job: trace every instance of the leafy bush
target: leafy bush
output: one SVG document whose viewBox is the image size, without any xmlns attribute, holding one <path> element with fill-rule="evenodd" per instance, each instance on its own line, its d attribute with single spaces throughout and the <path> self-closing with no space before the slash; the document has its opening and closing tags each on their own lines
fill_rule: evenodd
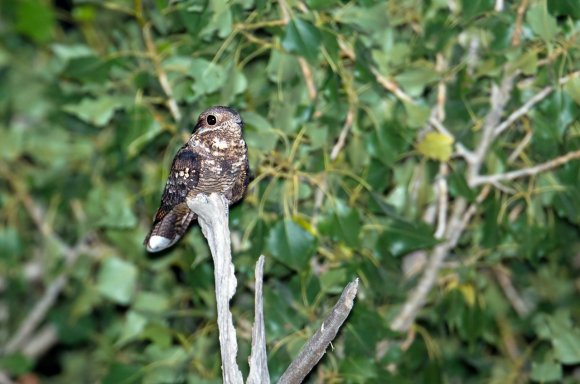
<svg viewBox="0 0 580 384">
<path fill-rule="evenodd" d="M 250 1 L 69 1 L 24 0 L 0 3 L 0 208 L 0 373 L 7 378 L 59 383 L 192 383 L 219 382 L 221 377 L 211 263 L 206 243 L 197 226 L 172 250 L 159 256 L 147 254 L 142 243 L 158 203 L 172 157 L 189 135 L 197 114 L 210 105 L 231 105 L 242 112 L 254 178 L 245 201 L 230 212 L 234 259 L 240 285 L 232 304 L 241 350 L 237 359 L 245 370 L 253 315 L 253 267 L 259 254 L 266 254 L 265 310 L 270 372 L 276 380 L 352 278 L 361 277 L 361 292 L 344 328 L 309 380 L 313 382 L 575 382 L 580 372 L 580 161 L 580 86 L 579 61 L 580 3 L 574 0 L 468 1 Z"/>
</svg>

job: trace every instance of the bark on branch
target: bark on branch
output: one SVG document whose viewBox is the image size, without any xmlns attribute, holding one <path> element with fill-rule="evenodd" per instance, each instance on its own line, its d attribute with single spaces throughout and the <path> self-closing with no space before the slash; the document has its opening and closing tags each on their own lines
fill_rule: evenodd
<svg viewBox="0 0 580 384">
<path fill-rule="evenodd" d="M 345 320 L 348 316 L 352 309 L 358 288 L 358 278 L 345 287 L 340 298 L 329 315 L 323 322 L 321 326 L 317 331 L 305 345 L 296 358 L 290 365 L 279 380 L 279 384 L 288 384 L 301 383 L 311 370 L 317 364 L 324 354 L 328 346 L 332 341 Z"/>
<path fill-rule="evenodd" d="M 198 215 L 198 222 L 208 242 L 214 263 L 214 270 L 220 349 L 222 361 L 222 374 L 224 383 L 243 383 L 243 378 L 236 361 L 238 349 L 235 330 L 229 303 L 235 292 L 237 283 L 231 256 L 230 235 L 228 224 L 228 203 L 224 196 L 213 193 L 209 196 L 201 194 L 187 200 L 188 208 Z M 338 302 L 320 328 L 308 342 L 298 356 L 290 365 L 280 380 L 280 383 L 300 383 L 323 356 L 327 347 L 335 337 L 338 331 L 352 309 L 358 286 L 358 278 L 345 288 Z M 263 299 L 262 288 L 264 256 L 261 256 L 257 262 L 255 280 L 255 321 L 252 334 L 252 350 L 250 358 L 250 369 L 247 384 L 270 383 L 267 364 L 266 345 L 263 312 Z"/>
<path fill-rule="evenodd" d="M 214 272 L 220 349 L 222 361 L 222 374 L 224 383 L 243 383 L 243 377 L 237 364 L 236 359 L 238 349 L 235 330 L 231 313 L 229 309 L 229 302 L 235 293 L 237 282 L 234 272 L 231 254 L 230 235 L 228 224 L 228 203 L 223 195 L 213 193 L 208 196 L 201 194 L 187 200 L 188 208 L 198 215 L 198 221 L 204 235 L 208 241 L 214 264 Z"/>
</svg>

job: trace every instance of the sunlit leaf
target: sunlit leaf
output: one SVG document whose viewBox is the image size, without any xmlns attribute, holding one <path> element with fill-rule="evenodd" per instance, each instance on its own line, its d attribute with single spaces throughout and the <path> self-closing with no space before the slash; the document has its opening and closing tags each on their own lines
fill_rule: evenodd
<svg viewBox="0 0 580 384">
<path fill-rule="evenodd" d="M 436 132 L 428 132 L 425 136 L 417 145 L 417 149 L 423 156 L 440 161 L 448 161 L 452 155 L 453 149 L 453 139 L 447 135 Z"/>
</svg>

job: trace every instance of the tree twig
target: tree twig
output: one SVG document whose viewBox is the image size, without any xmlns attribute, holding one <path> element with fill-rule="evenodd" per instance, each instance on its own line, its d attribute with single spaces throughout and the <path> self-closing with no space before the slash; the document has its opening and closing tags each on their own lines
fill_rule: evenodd
<svg viewBox="0 0 580 384">
<path fill-rule="evenodd" d="M 223 382 L 228 384 L 232 383 L 239 384 L 243 383 L 243 378 L 236 361 L 238 349 L 235 330 L 231 313 L 229 307 L 229 303 L 235 292 L 237 284 L 231 256 L 230 235 L 228 223 L 228 203 L 223 195 L 213 193 L 209 196 L 200 194 L 192 198 L 187 198 L 187 204 L 190 210 L 198 215 L 198 221 L 204 235 L 208 242 L 214 264 L 214 270 L 217 310 L 220 348 L 222 363 L 222 370 Z"/>
<path fill-rule="evenodd" d="M 249 363 L 250 367 L 247 382 L 249 384 L 269 384 L 269 374 L 267 362 L 266 341 L 263 310 L 263 269 L 265 257 L 262 254 L 257 261 L 255 272 L 255 304 L 254 325 L 252 331 L 252 342 L 251 353 Z"/>
<path fill-rule="evenodd" d="M 341 132 L 337 141 L 331 150 L 330 155 L 330 161 L 332 162 L 336 160 L 346 144 L 346 139 L 354 121 L 356 113 L 356 107 L 354 103 L 350 103 L 349 109 L 346 116 Z M 316 225 L 318 218 L 318 214 L 323 203 L 328 183 L 326 176 L 324 177 L 315 193 L 312 219 L 312 223 Z"/>
<path fill-rule="evenodd" d="M 304 379 L 325 353 L 328 346 L 335 337 L 341 326 L 348 316 L 352 309 L 358 288 L 358 278 L 346 286 L 342 293 L 340 298 L 329 315 L 323 322 L 321 326 L 301 350 L 299 354 L 286 370 L 278 382 L 280 384 L 292 384 L 301 383 Z"/>
<path fill-rule="evenodd" d="M 498 124 L 505 108 L 509 100 L 514 81 L 515 73 L 505 75 L 499 87 L 493 83 L 490 98 L 491 108 L 485 118 L 481 137 L 474 153 L 473 161 L 469 163 L 467 179 L 469 184 L 473 187 L 473 181 L 479 174 L 484 160 L 495 137 L 495 128 Z"/>
<path fill-rule="evenodd" d="M 512 305 L 519 317 L 525 317 L 530 313 L 530 309 L 514 287 L 508 272 L 503 268 L 494 268 L 493 271 L 496 278 L 500 286 L 506 297 Z"/>
<path fill-rule="evenodd" d="M 580 157 L 580 150 L 571 152 L 535 166 L 509 172 L 491 175 L 479 176 L 472 180 L 472 186 L 478 186 L 484 184 L 496 184 L 500 182 L 512 180 L 523 177 L 536 175 L 536 174 L 547 171 L 560 166 L 572 160 L 579 159 Z"/>
<path fill-rule="evenodd" d="M 52 308 L 61 292 L 68 280 L 69 268 L 63 272 L 49 284 L 40 300 L 35 304 L 17 330 L 6 344 L 4 348 L 0 350 L 1 353 L 11 353 L 25 348 L 27 343 L 31 338 L 31 336 L 45 318 L 48 311 Z M 82 239 L 75 247 L 67 249 L 66 266 L 70 267 L 76 262 L 81 254 L 88 251 L 86 247 L 86 240 Z"/>
<path fill-rule="evenodd" d="M 163 67 L 152 36 L 151 29 L 151 25 L 145 19 L 143 12 L 142 0 L 135 0 L 135 13 L 138 23 L 141 28 L 143 38 L 147 52 L 151 59 L 158 79 L 161 87 L 167 98 L 167 106 L 173 118 L 176 122 L 180 121 L 182 117 L 177 102 L 173 96 L 173 90 Z"/>
<path fill-rule="evenodd" d="M 543 89 L 531 98 L 523 105 L 519 108 L 510 114 L 508 118 L 500 124 L 495 127 L 493 134 L 494 138 L 501 134 L 508 128 L 518 119 L 529 112 L 531 108 L 544 99 L 555 90 L 555 86 L 548 86 Z M 580 71 L 576 71 L 567 75 L 563 77 L 558 80 L 558 84 L 561 86 L 565 84 L 572 79 L 576 77 L 580 76 Z"/>
</svg>

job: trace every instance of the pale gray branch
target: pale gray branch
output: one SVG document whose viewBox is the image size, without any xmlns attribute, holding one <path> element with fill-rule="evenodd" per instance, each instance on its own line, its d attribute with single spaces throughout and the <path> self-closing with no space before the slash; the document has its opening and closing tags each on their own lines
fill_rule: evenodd
<svg viewBox="0 0 580 384">
<path fill-rule="evenodd" d="M 4 347 L 0 350 L 0 354 L 12 353 L 21 350 L 26 347 L 32 335 L 38 327 L 44 320 L 48 312 L 53 306 L 68 280 L 68 276 L 69 270 L 63 272 L 51 282 L 38 302 L 32 308 L 22 323 Z M 71 266 L 86 249 L 85 239 L 73 248 L 68 247 L 60 238 L 54 236 L 62 251 L 65 255 L 66 265 Z"/>
<path fill-rule="evenodd" d="M 254 325 L 252 331 L 252 341 L 251 354 L 249 362 L 250 367 L 247 382 L 249 384 L 269 384 L 269 372 L 267 362 L 266 341 L 264 321 L 263 310 L 263 269 L 265 257 L 262 254 L 258 260 L 255 271 L 255 306 Z"/>
<path fill-rule="evenodd" d="M 308 374 L 323 356 L 328 346 L 335 337 L 342 324 L 348 316 L 352 309 L 358 288 L 358 278 L 345 287 L 340 298 L 329 315 L 323 322 L 321 326 L 301 350 L 299 354 L 286 370 L 278 382 L 280 384 L 292 384 L 301 383 Z"/>
<path fill-rule="evenodd" d="M 214 270 L 217 310 L 220 348 L 222 363 L 223 382 L 228 384 L 233 383 L 239 384 L 243 383 L 243 377 L 237 364 L 236 359 L 238 349 L 235 330 L 231 313 L 229 307 L 229 303 L 235 292 L 237 283 L 231 256 L 230 235 L 228 223 L 228 203 L 223 195 L 213 193 L 209 196 L 201 194 L 191 198 L 187 198 L 187 204 L 190 210 L 198 215 L 198 221 L 204 235 L 208 241 L 214 264 Z"/>
<path fill-rule="evenodd" d="M 482 129 L 482 135 L 475 151 L 473 161 L 469 163 L 467 180 L 471 187 L 474 178 L 478 176 L 484 160 L 493 141 L 495 136 L 495 128 L 498 124 L 509 100 L 515 75 L 516 73 L 505 75 L 499 87 L 495 83 L 492 87 L 490 98 L 491 109 L 486 115 Z"/>
<path fill-rule="evenodd" d="M 510 115 L 505 121 L 495 127 L 494 132 L 494 137 L 496 137 L 502 133 L 508 128 L 517 120 L 521 117 L 528 113 L 535 105 L 546 98 L 550 94 L 555 90 L 555 86 L 548 86 L 539 92 L 531 98 L 523 105 L 512 113 Z M 558 84 L 561 86 L 565 84 L 570 80 L 576 77 L 580 76 L 580 71 L 577 71 L 563 77 L 558 80 Z"/>
<path fill-rule="evenodd" d="M 580 150 L 570 152 L 565 155 L 561 156 L 535 166 L 518 170 L 498 174 L 483 176 L 478 176 L 472 180 L 472 186 L 477 186 L 485 184 L 490 184 L 497 185 L 499 182 L 513 180 L 518 178 L 532 176 L 558 167 L 572 160 L 580 158 Z"/>
</svg>

